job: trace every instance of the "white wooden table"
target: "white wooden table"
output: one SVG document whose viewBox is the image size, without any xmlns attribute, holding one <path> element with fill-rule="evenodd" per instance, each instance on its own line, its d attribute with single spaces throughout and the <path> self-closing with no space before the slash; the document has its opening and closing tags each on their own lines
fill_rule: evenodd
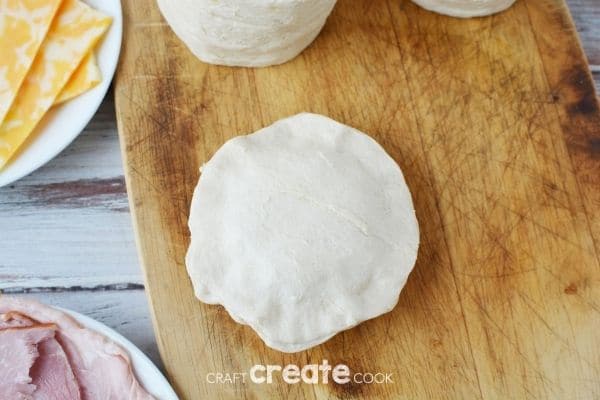
<svg viewBox="0 0 600 400">
<path fill-rule="evenodd" d="M 33 297 L 50 304 L 57 305 L 87 314 L 120 332 L 138 346 L 160 365 L 134 242 L 118 142 L 112 93 L 109 93 L 98 113 L 80 137 L 58 157 L 39 170 L 11 186 L 0 190 L 0 291 L 17 295 Z M 600 86 L 600 0 L 568 0 L 587 54 L 598 90 Z"/>
</svg>

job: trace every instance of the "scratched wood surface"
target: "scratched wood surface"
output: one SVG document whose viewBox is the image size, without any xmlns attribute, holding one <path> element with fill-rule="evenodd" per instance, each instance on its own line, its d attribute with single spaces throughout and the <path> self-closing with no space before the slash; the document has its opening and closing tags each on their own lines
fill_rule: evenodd
<svg viewBox="0 0 600 400">
<path fill-rule="evenodd" d="M 600 328 L 600 155 L 600 116 L 591 76 L 565 3 L 559 0 L 521 0 L 505 13 L 489 18 L 464 21 L 431 14 L 406 1 L 340 0 L 318 40 L 296 60 L 279 67 L 255 70 L 209 66 L 195 60 L 164 23 L 152 1 L 125 0 L 126 39 L 115 91 L 118 120 L 130 201 L 159 347 L 169 377 L 182 398 L 482 398 L 583 399 L 600 397 L 600 350 L 597 333 Z M 183 264 L 189 236 L 186 224 L 191 195 L 199 174 L 198 169 L 229 137 L 253 131 L 300 110 L 322 113 L 367 132 L 377 139 L 403 168 L 414 197 L 423 236 L 419 259 L 396 308 L 390 313 L 336 336 L 325 345 L 289 356 L 266 348 L 251 330 L 232 321 L 221 307 L 204 305 L 195 300 Z M 253 384 L 211 385 L 205 379 L 207 372 L 247 371 L 254 364 L 320 363 L 321 359 L 348 364 L 353 371 L 392 372 L 396 378 L 394 385 L 318 385 Z"/>
</svg>

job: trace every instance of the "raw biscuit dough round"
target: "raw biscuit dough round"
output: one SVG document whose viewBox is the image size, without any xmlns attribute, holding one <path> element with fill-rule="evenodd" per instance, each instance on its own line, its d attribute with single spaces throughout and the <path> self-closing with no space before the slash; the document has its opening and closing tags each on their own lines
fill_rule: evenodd
<svg viewBox="0 0 600 400">
<path fill-rule="evenodd" d="M 158 0 L 159 9 L 175 33 L 199 59 L 208 63 L 231 66 L 260 67 L 284 63 L 295 57 L 318 36 L 337 0 Z"/>
<path fill-rule="evenodd" d="M 410 193 L 399 167 L 375 140 L 357 130 L 320 115 L 303 113 L 280 121 L 253 134 L 234 138 L 225 143 L 205 165 L 193 196 L 189 221 L 191 242 L 186 258 L 187 268 L 197 296 L 203 302 L 223 305 L 235 321 L 250 325 L 269 347 L 285 352 L 297 352 L 322 343 L 341 331 L 392 310 L 416 260 L 419 240 L 419 232 Z"/>
<path fill-rule="evenodd" d="M 412 0 L 413 2 L 426 9 L 432 11 L 442 14 L 461 18 L 465 18 L 485 16 L 500 12 L 510 7 L 516 0 Z"/>
</svg>

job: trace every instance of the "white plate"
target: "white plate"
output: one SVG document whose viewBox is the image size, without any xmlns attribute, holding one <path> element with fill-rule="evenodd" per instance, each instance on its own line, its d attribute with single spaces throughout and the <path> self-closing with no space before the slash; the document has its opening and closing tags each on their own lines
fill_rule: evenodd
<svg viewBox="0 0 600 400">
<path fill-rule="evenodd" d="M 113 21 L 108 31 L 96 49 L 98 64 L 102 73 L 102 82 L 91 90 L 73 99 L 58 107 L 53 108 L 43 119 L 32 134 L 34 140 L 14 159 L 9 162 L 5 168 L 0 171 L 0 188 L 29 174 L 43 165 L 60 153 L 81 133 L 98 109 L 109 87 L 117 65 L 120 51 L 122 36 L 122 16 L 120 0 L 85 0 L 86 3 L 112 17 Z"/>
<path fill-rule="evenodd" d="M 59 307 L 53 307 L 70 315 L 74 318 L 82 325 L 105 336 L 121 346 L 127 351 L 131 359 L 135 375 L 143 387 L 158 400 L 178 400 L 178 398 L 166 379 L 158 369 L 146 355 L 128 340 L 118 333 L 105 325 L 91 318 L 76 312 Z"/>
</svg>

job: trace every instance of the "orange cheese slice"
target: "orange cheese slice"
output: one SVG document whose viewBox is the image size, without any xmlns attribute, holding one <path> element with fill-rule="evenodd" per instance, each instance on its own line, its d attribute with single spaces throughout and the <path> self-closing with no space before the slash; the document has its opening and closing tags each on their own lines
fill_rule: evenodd
<svg viewBox="0 0 600 400">
<path fill-rule="evenodd" d="M 54 102 L 54 106 L 72 99 L 84 93 L 99 84 L 102 80 L 101 72 L 97 64 L 95 56 L 93 52 L 90 52 L 77 68 L 59 95 Z"/>
<path fill-rule="evenodd" d="M 0 169 L 4 166 L 34 129 L 44 115 L 52 105 L 83 59 L 91 50 L 107 29 L 111 22 L 111 18 L 95 10 L 78 0 L 64 0 L 35 58 L 30 70 L 0 128 Z"/>
<path fill-rule="evenodd" d="M 36 54 L 47 33 L 53 19 L 60 5 L 63 0 L 0 0 L 0 124 L 3 121 L 15 98 L 24 79 L 34 60 Z"/>
</svg>

